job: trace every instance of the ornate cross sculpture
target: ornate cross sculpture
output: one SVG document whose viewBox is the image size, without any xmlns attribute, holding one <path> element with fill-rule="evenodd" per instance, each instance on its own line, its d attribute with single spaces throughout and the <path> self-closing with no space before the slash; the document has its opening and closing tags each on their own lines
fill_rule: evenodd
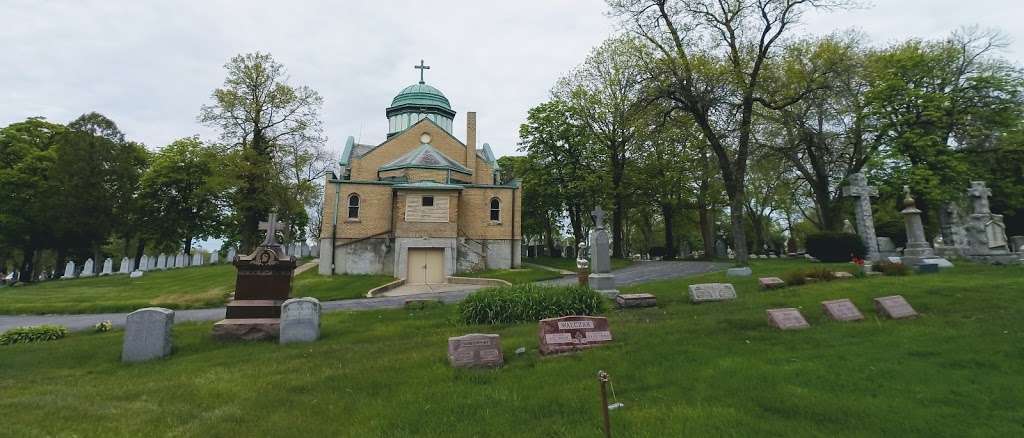
<svg viewBox="0 0 1024 438">
<path fill-rule="evenodd" d="M 266 230 L 267 234 L 263 244 L 265 246 L 280 245 L 276 240 L 276 232 L 279 230 L 284 230 L 288 225 L 287 223 L 278 221 L 276 213 L 269 213 L 268 221 L 259 223 L 258 228 L 261 230 Z"/>
<path fill-rule="evenodd" d="M 418 70 L 419 68 L 421 77 L 419 82 L 420 84 L 424 84 L 424 72 L 426 69 L 430 69 L 430 66 L 426 66 L 424 63 L 424 60 L 421 59 L 421 61 L 420 65 L 417 65 L 413 67 Z"/>
<path fill-rule="evenodd" d="M 600 229 L 604 229 L 604 224 L 603 222 L 605 213 L 601 207 L 597 205 L 597 208 L 592 213 L 595 223 L 595 228 Z"/>
<path fill-rule="evenodd" d="M 971 186 L 967 194 L 973 198 L 973 206 L 975 214 L 987 214 L 991 212 L 988 199 L 992 194 L 991 189 L 987 188 L 984 181 L 972 181 Z"/>
</svg>

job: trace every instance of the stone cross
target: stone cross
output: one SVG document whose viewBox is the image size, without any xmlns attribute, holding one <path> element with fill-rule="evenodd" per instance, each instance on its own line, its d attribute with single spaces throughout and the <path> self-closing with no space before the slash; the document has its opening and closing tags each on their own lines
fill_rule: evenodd
<svg viewBox="0 0 1024 438">
<path fill-rule="evenodd" d="M 264 246 L 269 246 L 280 245 L 276 240 L 276 233 L 278 230 L 282 230 L 287 227 L 287 223 L 278 221 L 276 213 L 269 213 L 268 221 L 259 223 L 259 230 L 266 230 L 267 234 L 265 241 L 263 243 Z"/>
<path fill-rule="evenodd" d="M 847 197 L 856 197 L 857 201 L 855 205 L 857 228 L 864 243 L 867 249 L 867 258 L 870 260 L 879 260 L 879 255 L 878 246 L 873 221 L 871 202 L 871 196 L 878 196 L 878 191 L 876 187 L 868 186 L 865 176 L 861 173 L 856 173 L 849 176 L 850 185 L 843 188 L 843 195 Z"/>
<path fill-rule="evenodd" d="M 599 205 L 592 213 L 595 224 L 595 228 L 600 229 L 604 229 L 604 221 L 603 223 L 605 213 Z"/>
<path fill-rule="evenodd" d="M 413 66 L 415 67 L 413 68 L 420 70 L 420 79 L 419 83 L 424 85 L 424 73 L 426 69 L 430 69 L 430 66 L 426 66 L 424 62 L 425 61 L 421 59 L 421 61 L 420 65 Z"/>
<path fill-rule="evenodd" d="M 974 210 L 974 214 L 987 214 L 991 213 L 988 197 L 992 195 L 991 189 L 987 188 L 985 181 L 972 181 L 971 187 L 968 191 L 968 195 L 972 198 Z"/>
</svg>

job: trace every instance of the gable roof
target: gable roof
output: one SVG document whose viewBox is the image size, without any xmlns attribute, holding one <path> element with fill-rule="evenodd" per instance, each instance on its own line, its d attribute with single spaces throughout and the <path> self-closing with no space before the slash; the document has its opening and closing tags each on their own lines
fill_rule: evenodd
<svg viewBox="0 0 1024 438">
<path fill-rule="evenodd" d="M 339 165 L 344 166 L 350 165 L 352 159 L 359 158 L 380 147 L 398 137 L 401 133 L 414 128 L 421 123 L 429 123 L 435 126 L 446 135 L 453 139 L 458 144 L 467 147 L 463 142 L 428 118 L 423 118 L 416 123 L 381 143 L 376 146 L 356 143 L 353 136 L 348 137 L 339 161 Z M 488 143 L 484 143 L 482 149 L 476 149 L 475 151 L 478 158 L 483 160 L 491 165 L 494 170 L 500 170 L 495 157 Z"/>
<path fill-rule="evenodd" d="M 409 168 L 444 169 L 454 171 L 468 175 L 472 173 L 471 171 L 456 161 L 446 156 L 429 144 L 421 144 L 420 146 L 395 160 L 380 167 L 378 170 L 381 171 Z"/>
</svg>

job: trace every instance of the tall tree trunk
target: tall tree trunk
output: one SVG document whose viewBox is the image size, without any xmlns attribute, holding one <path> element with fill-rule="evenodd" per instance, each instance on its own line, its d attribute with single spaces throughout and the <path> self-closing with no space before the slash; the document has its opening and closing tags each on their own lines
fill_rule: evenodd
<svg viewBox="0 0 1024 438">
<path fill-rule="evenodd" d="M 102 254 L 100 250 L 100 247 L 98 243 L 93 243 L 93 260 L 94 262 L 92 270 L 93 270 L 92 274 L 98 274 L 100 271 L 104 260 L 101 260 Z"/>
<path fill-rule="evenodd" d="M 612 170 L 613 200 L 613 239 L 612 258 L 624 258 L 624 238 L 625 200 L 622 191 L 622 185 L 624 177 L 625 158 L 619 156 L 619 151 L 624 149 L 626 145 L 622 145 L 617 148 L 613 147 L 613 151 L 611 159 Z"/>
<path fill-rule="evenodd" d="M 27 283 L 32 281 L 35 268 L 34 263 L 34 259 L 37 251 L 33 245 L 29 244 L 22 248 L 23 256 L 21 265 L 19 269 L 18 281 Z"/>
<path fill-rule="evenodd" d="M 66 248 L 62 246 L 57 248 L 56 249 L 56 265 L 54 269 L 56 275 L 63 275 L 67 260 L 66 259 Z"/>
<path fill-rule="evenodd" d="M 731 193 L 730 215 L 736 264 L 742 266 L 749 264 L 749 255 L 746 236 L 743 222 L 745 199 L 745 193 L 741 187 Z"/>
<path fill-rule="evenodd" d="M 545 223 L 544 229 L 545 245 L 547 249 L 547 255 L 551 257 L 555 257 L 555 249 L 553 235 L 553 226 L 550 220 L 546 220 Z"/>
<path fill-rule="evenodd" d="M 711 216 L 712 212 L 710 208 L 703 204 L 698 204 L 698 216 L 703 246 L 704 254 L 703 258 L 709 260 L 714 257 L 714 221 Z"/>
<path fill-rule="evenodd" d="M 661 206 L 665 229 L 665 254 L 663 255 L 663 259 L 672 260 L 677 257 L 676 242 L 673 229 L 674 225 L 674 210 L 671 203 L 662 203 Z"/>
<path fill-rule="evenodd" d="M 141 266 L 141 260 L 144 255 L 144 252 L 146 244 L 145 239 L 139 238 L 137 243 L 135 255 L 133 258 L 135 267 Z"/>
</svg>

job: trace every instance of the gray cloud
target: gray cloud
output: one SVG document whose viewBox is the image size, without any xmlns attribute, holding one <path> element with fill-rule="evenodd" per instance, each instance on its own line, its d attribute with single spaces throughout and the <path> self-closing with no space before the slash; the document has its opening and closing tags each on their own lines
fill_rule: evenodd
<svg viewBox="0 0 1024 438">
<path fill-rule="evenodd" d="M 518 127 L 529 108 L 545 99 L 555 80 L 584 59 L 590 49 L 615 31 L 615 21 L 604 16 L 605 6 L 600 0 L 524 0 L 516 2 L 415 1 L 299 1 L 287 3 L 264 1 L 231 2 L 21 1 L 5 2 L 0 18 L 0 47 L 7 61 L 0 71 L 0 125 L 37 115 L 63 123 L 93 109 L 112 117 L 130 137 L 156 149 L 177 138 L 198 133 L 209 139 L 216 135 L 194 121 L 200 106 L 208 102 L 210 92 L 224 81 L 223 62 L 237 53 L 266 50 L 287 66 L 293 84 L 310 85 L 325 97 L 323 117 L 332 148 L 338 149 L 350 134 L 369 144 L 383 140 L 387 126 L 383 111 L 397 91 L 419 79 L 412 66 L 424 58 L 431 67 L 426 81 L 444 91 L 457 111 L 456 134 L 463 139 L 465 111 L 478 111 L 478 141 L 490 143 L 499 155 L 515 153 Z M 1024 14 L 1020 0 L 889 0 L 863 10 L 808 14 L 801 32 L 821 33 L 850 28 L 860 29 L 878 45 L 910 37 L 941 38 L 960 26 L 974 24 L 1003 30 L 1016 40 L 1005 55 L 1019 64 L 1024 57 L 1020 41 L 1024 34 L 1015 24 Z"/>
</svg>

